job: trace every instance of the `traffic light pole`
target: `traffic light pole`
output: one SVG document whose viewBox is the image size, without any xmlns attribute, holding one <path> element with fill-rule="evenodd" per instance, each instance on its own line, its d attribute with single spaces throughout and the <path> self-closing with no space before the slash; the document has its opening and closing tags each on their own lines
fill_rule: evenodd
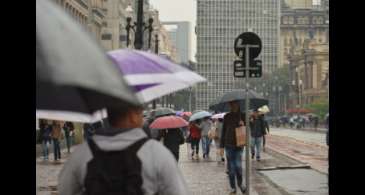
<svg viewBox="0 0 365 195">
<path fill-rule="evenodd" d="M 250 134 L 249 115 L 248 111 L 249 109 L 249 98 L 248 94 L 249 90 L 249 60 L 250 62 L 249 53 L 250 45 L 245 45 L 245 53 L 246 58 L 245 67 L 245 74 L 246 92 L 245 103 L 245 107 L 246 135 L 246 150 L 245 154 L 246 158 L 246 194 L 249 195 L 250 195 L 250 172 L 251 168 L 250 163 L 251 165 L 250 158 Z"/>
<path fill-rule="evenodd" d="M 250 185 L 251 165 L 250 157 L 251 135 L 251 131 L 249 123 L 249 80 L 250 74 L 249 76 L 250 64 L 250 49 L 253 48 L 257 48 L 260 46 L 256 45 L 246 44 L 245 46 L 244 44 L 245 50 L 245 58 L 246 56 L 245 63 L 245 74 L 246 92 L 245 103 L 245 107 L 246 135 L 246 151 L 245 155 L 246 159 L 246 195 L 250 195 Z"/>
</svg>

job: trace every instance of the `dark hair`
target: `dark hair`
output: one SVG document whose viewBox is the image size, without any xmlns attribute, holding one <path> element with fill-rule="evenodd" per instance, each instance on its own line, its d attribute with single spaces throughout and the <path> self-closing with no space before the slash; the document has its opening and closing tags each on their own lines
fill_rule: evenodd
<svg viewBox="0 0 365 195">
<path fill-rule="evenodd" d="M 142 109 L 144 108 L 141 106 L 128 106 L 123 108 L 121 107 L 107 108 L 108 121 L 112 126 L 121 118 L 126 117 L 129 112 L 133 110 L 137 110 Z"/>
</svg>

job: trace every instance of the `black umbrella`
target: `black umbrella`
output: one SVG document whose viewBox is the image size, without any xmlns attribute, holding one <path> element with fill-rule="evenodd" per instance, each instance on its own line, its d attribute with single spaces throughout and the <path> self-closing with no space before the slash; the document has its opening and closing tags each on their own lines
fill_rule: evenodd
<svg viewBox="0 0 365 195">
<path fill-rule="evenodd" d="M 71 111 L 87 113 L 91 113 L 102 108 L 112 106 L 118 106 L 122 107 L 128 104 L 139 105 L 138 99 L 125 81 L 122 74 L 116 66 L 109 61 L 102 49 L 96 43 L 77 23 L 60 8 L 51 1 L 37 0 L 36 3 L 36 103 L 36 109 L 43 110 L 50 110 Z"/>
<path fill-rule="evenodd" d="M 239 101 L 241 111 L 242 111 L 246 108 L 245 104 L 246 92 L 245 90 L 235 90 L 224 94 L 216 99 L 209 107 L 210 110 L 222 112 L 229 112 L 230 110 L 229 105 L 228 103 L 232 101 Z M 249 109 L 257 109 L 264 105 L 268 105 L 269 102 L 260 95 L 254 91 L 253 90 L 249 90 L 248 96 L 250 101 L 250 105 Z"/>
<path fill-rule="evenodd" d="M 175 111 L 173 109 L 162 107 L 164 108 L 159 108 L 151 111 L 150 116 L 150 117 L 155 118 L 163 116 L 171 115 L 175 115 Z"/>
</svg>

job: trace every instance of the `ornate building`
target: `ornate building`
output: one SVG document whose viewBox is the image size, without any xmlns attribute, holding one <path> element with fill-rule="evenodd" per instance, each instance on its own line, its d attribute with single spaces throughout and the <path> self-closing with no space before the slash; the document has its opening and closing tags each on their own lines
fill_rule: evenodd
<svg viewBox="0 0 365 195">
<path fill-rule="evenodd" d="M 289 76 L 291 83 L 291 88 L 289 95 L 288 107 L 296 107 L 311 103 L 317 99 L 328 97 L 328 66 L 329 34 L 328 1 L 326 6 L 325 1 L 321 1 L 320 4 L 312 5 L 312 7 L 308 5 L 310 1 L 292 1 L 290 2 L 286 0 L 286 4 L 282 5 L 281 23 L 280 58 L 281 63 L 289 66 Z"/>
</svg>

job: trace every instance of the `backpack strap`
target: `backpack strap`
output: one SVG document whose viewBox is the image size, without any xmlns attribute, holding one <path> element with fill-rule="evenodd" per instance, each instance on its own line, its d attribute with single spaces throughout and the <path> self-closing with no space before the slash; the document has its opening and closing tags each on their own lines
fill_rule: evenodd
<svg viewBox="0 0 365 195">
<path fill-rule="evenodd" d="M 134 143 L 126 149 L 129 150 L 127 151 L 134 153 L 136 153 L 145 142 L 149 140 L 149 138 L 143 138 Z"/>
<path fill-rule="evenodd" d="M 136 153 L 139 149 L 149 138 L 143 138 L 134 143 L 130 146 L 126 149 L 131 152 Z M 88 139 L 88 144 L 92 152 L 93 156 L 97 156 L 97 155 L 101 150 L 96 144 L 93 139 Z"/>
<path fill-rule="evenodd" d="M 101 151 L 99 147 L 98 147 L 93 139 L 87 139 L 88 144 L 91 150 L 94 157 L 98 155 L 96 154 L 100 151 Z"/>
</svg>

